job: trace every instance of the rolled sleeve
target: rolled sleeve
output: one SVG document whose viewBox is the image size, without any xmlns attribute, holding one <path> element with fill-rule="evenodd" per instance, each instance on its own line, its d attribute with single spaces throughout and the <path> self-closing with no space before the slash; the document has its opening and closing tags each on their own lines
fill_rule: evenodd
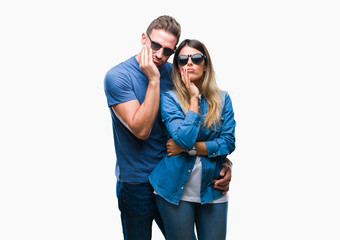
<svg viewBox="0 0 340 240">
<path fill-rule="evenodd" d="M 214 157 L 218 155 L 220 155 L 219 152 L 220 147 L 217 140 L 213 140 L 211 141 L 207 141 L 205 142 L 207 149 L 208 157 Z"/>
<path fill-rule="evenodd" d="M 186 115 L 184 113 L 178 101 L 174 95 L 175 93 L 166 92 L 162 95 L 161 100 L 161 110 L 162 120 L 165 124 L 169 133 L 173 139 L 176 143 L 183 148 L 187 149 L 191 149 L 195 142 L 197 138 L 200 128 L 202 117 L 197 113 L 193 111 L 189 110 Z"/>
</svg>

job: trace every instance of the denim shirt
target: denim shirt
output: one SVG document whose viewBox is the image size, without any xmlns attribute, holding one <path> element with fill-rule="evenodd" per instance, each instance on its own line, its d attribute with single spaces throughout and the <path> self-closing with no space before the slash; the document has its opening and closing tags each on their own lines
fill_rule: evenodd
<svg viewBox="0 0 340 240">
<path fill-rule="evenodd" d="M 168 138 L 172 138 L 180 146 L 186 149 L 190 149 L 194 146 L 195 142 L 205 142 L 207 148 L 208 156 L 201 156 L 202 169 L 201 192 L 201 204 L 208 203 L 223 196 L 221 191 L 213 188 L 212 180 L 220 178 L 219 174 L 225 157 L 233 152 L 235 148 L 235 128 L 236 124 L 231 100 L 227 92 L 221 91 L 221 99 L 223 104 L 221 117 L 219 123 L 210 128 L 203 126 L 204 118 L 208 108 L 208 104 L 203 96 L 199 101 L 199 114 L 190 110 L 185 114 L 183 112 L 176 94 L 174 91 L 169 91 L 162 94 L 161 99 L 161 112 L 162 120 L 166 126 L 168 134 Z M 165 156 L 152 172 L 149 177 L 150 182 L 157 193 L 169 202 L 178 205 L 194 165 L 196 156 L 191 156 L 185 151 L 180 154 L 172 156 Z"/>
</svg>

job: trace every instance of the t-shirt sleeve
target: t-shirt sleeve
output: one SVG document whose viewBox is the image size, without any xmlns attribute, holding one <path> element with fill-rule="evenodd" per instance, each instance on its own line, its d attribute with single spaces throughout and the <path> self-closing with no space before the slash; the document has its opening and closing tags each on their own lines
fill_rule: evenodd
<svg viewBox="0 0 340 240">
<path fill-rule="evenodd" d="M 118 71 L 118 70 L 114 68 L 110 70 L 109 70 L 106 75 L 104 81 L 104 88 L 107 99 L 108 106 L 112 106 L 121 103 L 132 100 L 137 99 L 132 87 L 131 80 L 127 72 Z"/>
</svg>

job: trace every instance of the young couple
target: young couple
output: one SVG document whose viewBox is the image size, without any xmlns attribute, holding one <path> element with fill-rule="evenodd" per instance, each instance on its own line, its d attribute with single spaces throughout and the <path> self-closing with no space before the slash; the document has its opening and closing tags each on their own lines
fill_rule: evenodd
<svg viewBox="0 0 340 240">
<path fill-rule="evenodd" d="M 229 183 L 231 179 L 231 163 L 226 156 L 235 150 L 235 122 L 231 100 L 228 94 L 217 87 L 211 58 L 204 44 L 197 40 L 186 39 L 177 46 L 181 32 L 180 24 L 171 16 L 160 16 L 151 23 L 141 38 L 142 50 L 136 55 L 109 70 L 105 76 L 104 87 L 111 114 L 116 155 L 117 196 L 121 217 L 124 239 L 132 239 L 151 240 L 152 222 L 156 221 L 167 240 L 195 240 L 195 225 L 198 240 L 218 240 L 226 238 L 226 229 Z M 173 65 L 166 61 L 174 53 Z"/>
</svg>

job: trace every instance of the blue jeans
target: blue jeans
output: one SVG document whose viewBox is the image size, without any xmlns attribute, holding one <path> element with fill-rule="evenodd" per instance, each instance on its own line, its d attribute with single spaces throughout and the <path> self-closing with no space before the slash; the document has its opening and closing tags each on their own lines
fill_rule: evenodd
<svg viewBox="0 0 340 240">
<path fill-rule="evenodd" d="M 194 230 L 194 225 L 196 225 L 197 236 L 199 240 L 226 240 L 227 222 L 227 218 L 228 202 L 223 203 L 207 204 L 202 205 L 199 203 L 180 201 L 180 205 L 175 205 L 168 202 L 157 194 L 156 198 L 156 202 L 164 224 L 167 240 L 193 240 L 195 235 Z"/>
<path fill-rule="evenodd" d="M 160 216 L 156 206 L 155 197 L 152 186 L 148 183 L 139 183 L 135 184 L 127 183 L 117 182 L 116 190 L 117 194 L 118 202 L 119 209 L 121 213 L 121 220 L 124 238 L 124 240 L 150 240 L 152 233 L 152 223 L 154 219 L 158 225 L 164 236 L 164 227 Z"/>
</svg>

